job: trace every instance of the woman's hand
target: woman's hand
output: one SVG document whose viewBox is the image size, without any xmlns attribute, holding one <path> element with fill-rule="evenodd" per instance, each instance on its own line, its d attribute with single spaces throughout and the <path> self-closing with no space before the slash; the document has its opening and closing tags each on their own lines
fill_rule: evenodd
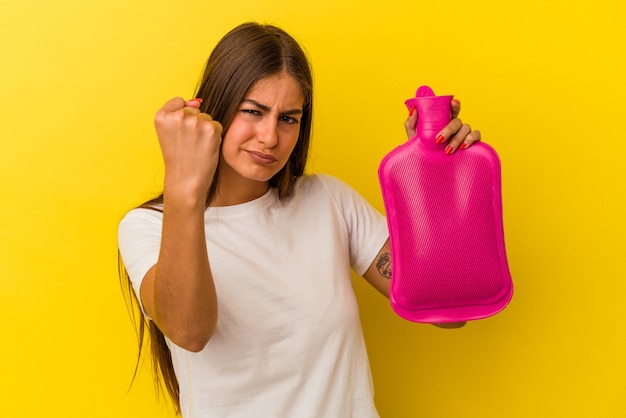
<svg viewBox="0 0 626 418">
<path fill-rule="evenodd" d="M 440 131 L 435 140 L 439 143 L 449 142 L 445 150 L 446 154 L 451 154 L 459 148 L 464 149 L 470 146 L 475 142 L 480 141 L 481 137 L 479 130 L 472 131 L 470 126 L 462 122 L 458 117 L 460 110 L 460 102 L 457 100 L 452 100 L 451 105 L 451 115 L 452 119 L 448 125 Z M 405 122 L 405 128 L 409 139 L 415 137 L 416 128 L 418 117 L 417 112 L 412 112 L 409 117 Z"/>
<path fill-rule="evenodd" d="M 198 110 L 202 99 L 190 100 L 186 101 L 179 97 L 169 100 L 155 115 L 155 126 L 165 165 L 165 192 L 179 195 L 205 197 L 212 182 L 219 158 L 219 152 L 221 140 L 222 126 L 209 115 Z"/>
</svg>

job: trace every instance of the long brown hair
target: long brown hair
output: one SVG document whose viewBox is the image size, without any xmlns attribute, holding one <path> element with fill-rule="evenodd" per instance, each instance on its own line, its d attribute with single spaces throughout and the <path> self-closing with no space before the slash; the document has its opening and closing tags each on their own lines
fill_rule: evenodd
<svg viewBox="0 0 626 418">
<path fill-rule="evenodd" d="M 195 97 L 204 99 L 199 110 L 207 113 L 222 124 L 225 133 L 245 95 L 258 80 L 284 71 L 296 79 L 301 86 L 304 97 L 303 113 L 301 117 L 298 141 L 287 163 L 270 181 L 270 186 L 277 190 L 280 199 L 290 196 L 297 178 L 304 174 L 310 143 L 313 101 L 312 94 L 313 81 L 308 59 L 295 39 L 278 27 L 246 22 L 227 33 L 218 43 L 209 57 L 202 79 L 197 87 Z M 174 405 L 176 413 L 180 413 L 179 388 L 172 362 L 170 351 L 163 334 L 153 322 L 147 319 L 141 310 L 138 298 L 134 292 L 122 260 L 118 252 L 119 273 L 122 287 L 138 337 L 139 354 L 133 380 L 136 376 L 147 331 L 150 347 L 155 384 L 158 394 L 164 386 Z M 207 193 L 206 206 L 208 207 L 215 196 L 219 180 L 217 172 Z M 163 194 L 144 203 L 140 207 L 158 210 L 163 201 Z"/>
</svg>

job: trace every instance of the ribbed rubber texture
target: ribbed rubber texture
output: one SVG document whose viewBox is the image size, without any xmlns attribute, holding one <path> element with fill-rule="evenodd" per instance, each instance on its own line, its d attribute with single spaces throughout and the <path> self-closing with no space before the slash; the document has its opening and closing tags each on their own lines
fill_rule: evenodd
<svg viewBox="0 0 626 418">
<path fill-rule="evenodd" d="M 505 252 L 501 202 L 500 163 L 495 150 L 483 143 L 477 143 L 465 150 L 460 150 L 447 157 L 442 150 L 426 149 L 416 138 L 395 149 L 383 159 L 379 169 L 379 175 L 390 233 L 392 265 L 392 277 L 390 295 L 392 307 L 400 316 L 408 320 L 427 323 L 466 321 L 488 317 L 502 310 L 511 299 L 513 288 Z"/>
</svg>

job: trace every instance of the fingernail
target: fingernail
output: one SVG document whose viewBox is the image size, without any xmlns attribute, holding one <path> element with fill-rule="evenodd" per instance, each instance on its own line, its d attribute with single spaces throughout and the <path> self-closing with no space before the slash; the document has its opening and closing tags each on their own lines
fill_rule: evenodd
<svg viewBox="0 0 626 418">
<path fill-rule="evenodd" d="M 415 111 L 415 107 L 411 107 L 409 114 L 409 117 L 413 116 L 413 115 Z"/>
<path fill-rule="evenodd" d="M 468 146 L 467 142 L 463 142 L 460 147 L 460 149 L 464 149 Z"/>
<path fill-rule="evenodd" d="M 445 153 L 446 155 L 450 155 L 453 151 L 453 147 L 451 146 L 447 146 L 445 149 Z"/>
<path fill-rule="evenodd" d="M 436 143 L 439 144 L 443 143 L 445 141 L 445 137 L 443 135 L 439 134 L 436 138 Z"/>
</svg>

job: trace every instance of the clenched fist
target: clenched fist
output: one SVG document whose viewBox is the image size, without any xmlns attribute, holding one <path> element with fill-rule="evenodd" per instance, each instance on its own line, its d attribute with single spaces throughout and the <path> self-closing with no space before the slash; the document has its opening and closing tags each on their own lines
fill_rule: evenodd
<svg viewBox="0 0 626 418">
<path fill-rule="evenodd" d="M 222 127 L 220 123 L 213 120 L 211 116 L 198 110 L 202 99 L 197 99 L 186 101 L 179 97 L 167 101 L 155 115 L 155 126 L 165 165 L 165 174 L 164 189 L 166 196 L 204 198 L 212 182 L 219 159 L 219 153 L 221 141 Z"/>
</svg>

